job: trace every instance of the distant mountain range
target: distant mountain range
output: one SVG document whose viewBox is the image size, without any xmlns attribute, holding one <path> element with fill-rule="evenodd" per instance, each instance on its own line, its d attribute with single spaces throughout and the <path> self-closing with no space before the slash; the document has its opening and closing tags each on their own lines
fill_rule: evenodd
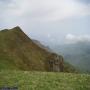
<svg viewBox="0 0 90 90">
<path fill-rule="evenodd" d="M 53 46 L 53 50 L 59 54 L 62 54 L 64 56 L 65 60 L 66 61 L 67 61 L 71 64 L 77 68 L 78 68 L 83 72 L 90 72 L 90 42 L 84 42 L 86 43 L 82 42 L 77 42 L 79 43 L 71 44 L 67 44 L 61 45 Z"/>
<path fill-rule="evenodd" d="M 46 66 L 47 68 L 47 64 L 45 63 L 48 58 L 47 58 L 52 52 L 50 51 L 52 50 L 47 47 L 41 44 L 39 41 L 30 39 L 21 29 L 21 28 L 17 26 L 17 27 L 10 29 L 5 29 L 1 31 L 0 32 L 0 70 L 15 70 L 13 69 L 18 70 L 30 70 L 43 71 L 47 71 Z M 74 72 L 77 70 L 74 67 L 67 63 L 64 63 L 64 71 L 67 72 Z"/>
</svg>

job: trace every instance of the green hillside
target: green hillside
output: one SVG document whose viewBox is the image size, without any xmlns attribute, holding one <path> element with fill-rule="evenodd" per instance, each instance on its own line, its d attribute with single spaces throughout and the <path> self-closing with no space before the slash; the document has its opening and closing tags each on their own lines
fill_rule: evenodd
<svg viewBox="0 0 90 90">
<path fill-rule="evenodd" d="M 16 27 L 12 29 L 7 29 L 0 31 L 0 89 L 4 87 L 18 87 L 18 90 L 90 90 L 89 81 L 90 83 L 90 75 L 86 74 L 74 74 L 78 72 L 77 71 L 73 66 L 68 63 L 64 61 L 64 72 L 62 73 L 56 72 L 46 72 L 44 71 L 49 71 L 48 69 L 47 60 L 51 59 L 50 58 L 54 59 L 53 58 L 49 56 L 55 55 L 59 56 L 62 60 L 63 57 L 62 56 L 48 51 L 44 48 L 42 48 L 33 42 L 20 28 L 21 27 Z M 65 72 L 71 72 L 69 73 L 63 73 Z M 75 73 L 70 73 L 73 72 Z"/>
<path fill-rule="evenodd" d="M 43 48 L 42 48 L 33 42 L 32 39 L 29 38 L 20 28 L 21 27 L 16 27 L 12 29 L 7 30 L 9 29 L 7 29 L 0 31 L 0 70 L 9 70 L 7 69 L 12 70 L 30 70 L 28 71 L 32 70 L 43 71 L 48 71 L 48 66 L 46 61 L 49 59 L 47 57 L 52 53 L 50 52 L 49 52 Z M 65 63 L 64 66 L 64 71 L 67 72 L 76 72 L 75 68 L 70 65 Z"/>
<path fill-rule="evenodd" d="M 25 71 L 1 71 L 0 74 L 0 88 L 5 87 L 18 87 L 18 90 L 90 90 L 90 75 L 86 74 L 77 74 L 65 73 L 61 73 L 45 72 L 35 72 L 31 71 L 33 72 Z"/>
<path fill-rule="evenodd" d="M 19 27 L 15 27 L 15 28 L 8 30 L 5 29 L 5 30 L 0 31 L 0 69 L 13 69 L 28 70 L 44 70 L 44 61 L 49 53 L 44 50 L 36 45 L 37 44 L 34 44 L 30 38 L 26 35 L 25 34 Z"/>
</svg>

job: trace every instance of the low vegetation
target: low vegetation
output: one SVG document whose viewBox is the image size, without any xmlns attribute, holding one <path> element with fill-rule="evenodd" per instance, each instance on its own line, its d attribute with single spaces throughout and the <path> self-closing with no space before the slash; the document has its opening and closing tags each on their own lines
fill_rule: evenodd
<svg viewBox="0 0 90 90">
<path fill-rule="evenodd" d="M 29 71 L 31 72 L 27 71 L 1 71 L 0 74 L 0 88 L 5 87 L 18 87 L 19 90 L 90 90 L 90 75 L 86 74 L 79 74 L 65 73 L 61 73 L 45 72 L 41 72 Z"/>
</svg>

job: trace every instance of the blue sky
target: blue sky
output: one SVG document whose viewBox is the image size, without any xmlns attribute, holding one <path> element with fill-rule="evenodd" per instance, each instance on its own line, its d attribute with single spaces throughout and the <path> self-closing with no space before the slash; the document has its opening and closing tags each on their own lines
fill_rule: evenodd
<svg viewBox="0 0 90 90">
<path fill-rule="evenodd" d="M 70 43 L 74 43 L 80 41 L 90 41 L 90 0 L 0 0 L 0 29 L 16 27 L 14 26 L 20 26 L 26 34 L 27 34 L 32 38 L 37 39 L 44 43 L 49 44 L 53 44 Z"/>
</svg>

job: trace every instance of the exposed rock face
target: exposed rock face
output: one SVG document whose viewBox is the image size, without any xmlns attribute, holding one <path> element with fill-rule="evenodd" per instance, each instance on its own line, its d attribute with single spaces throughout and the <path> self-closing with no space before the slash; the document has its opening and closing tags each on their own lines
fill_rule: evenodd
<svg viewBox="0 0 90 90">
<path fill-rule="evenodd" d="M 64 65 L 63 64 L 63 57 L 58 55 L 54 53 L 53 53 L 48 57 L 49 61 L 48 59 L 49 69 L 49 71 L 59 72 L 63 72 Z"/>
</svg>

